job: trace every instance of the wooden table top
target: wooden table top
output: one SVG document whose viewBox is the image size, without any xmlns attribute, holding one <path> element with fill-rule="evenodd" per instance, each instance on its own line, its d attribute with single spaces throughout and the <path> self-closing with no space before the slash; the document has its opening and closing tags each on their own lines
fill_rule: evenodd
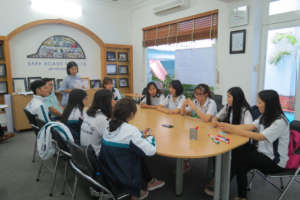
<svg viewBox="0 0 300 200">
<path fill-rule="evenodd" d="M 144 96 L 141 94 L 128 93 L 124 93 L 122 94 L 126 97 L 133 97 L 140 98 Z"/>
<path fill-rule="evenodd" d="M 208 134 L 215 135 L 219 134 L 220 129 L 212 128 L 211 123 L 205 123 L 198 119 L 187 116 L 175 115 L 168 115 L 153 109 L 138 108 L 138 110 L 134 119 L 130 123 L 142 130 L 146 128 L 152 128 L 151 134 L 155 136 L 157 148 L 157 154 L 168 157 L 179 158 L 205 158 L 215 156 L 229 151 L 247 142 L 248 138 L 230 134 L 226 134 L 226 137 L 230 138 L 230 143 L 226 144 L 222 142 L 218 144 L 213 143 Z M 198 140 L 190 140 L 190 128 L 194 128 L 199 125 L 198 134 Z M 175 126 L 172 128 L 166 128 L 161 125 L 166 123 Z"/>
</svg>

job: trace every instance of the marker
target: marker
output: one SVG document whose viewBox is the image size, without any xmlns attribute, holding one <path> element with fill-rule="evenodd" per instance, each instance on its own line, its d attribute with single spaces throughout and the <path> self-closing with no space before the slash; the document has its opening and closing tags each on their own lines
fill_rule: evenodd
<svg viewBox="0 0 300 200">
<path fill-rule="evenodd" d="M 219 144 L 220 142 L 213 136 L 209 134 L 209 136 L 211 139 L 215 144 Z"/>
<path fill-rule="evenodd" d="M 227 140 L 229 143 L 230 139 L 230 138 L 219 135 L 217 135 L 217 137 L 222 138 L 225 140 Z"/>
<path fill-rule="evenodd" d="M 229 144 L 229 140 L 225 138 L 221 137 L 218 137 L 217 135 L 216 139 L 223 142 L 227 144 Z"/>
<path fill-rule="evenodd" d="M 198 130 L 199 126 L 197 126 L 196 125 L 195 130 Z"/>
<path fill-rule="evenodd" d="M 219 133 L 223 136 L 224 136 L 226 135 L 227 134 L 221 131 Z"/>
</svg>

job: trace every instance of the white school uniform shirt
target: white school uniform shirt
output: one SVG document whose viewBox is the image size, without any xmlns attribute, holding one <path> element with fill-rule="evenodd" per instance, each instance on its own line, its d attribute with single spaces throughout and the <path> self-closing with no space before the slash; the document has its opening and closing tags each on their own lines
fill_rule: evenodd
<svg viewBox="0 0 300 200">
<path fill-rule="evenodd" d="M 113 97 L 114 100 L 119 100 L 123 98 L 120 92 L 117 88 L 114 88 Z"/>
<path fill-rule="evenodd" d="M 159 95 L 161 96 L 153 96 L 155 97 L 150 96 L 151 105 L 162 105 L 164 100 L 164 95 L 162 94 Z M 146 95 L 142 101 L 142 103 L 146 104 L 147 99 Z"/>
<path fill-rule="evenodd" d="M 241 116 L 241 120 L 240 124 L 251 124 L 253 121 L 253 119 L 250 111 L 243 107 L 242 109 Z M 222 121 L 223 120 L 226 118 L 227 114 L 229 108 L 227 104 L 226 106 L 225 106 L 217 113 L 216 117 L 220 120 Z M 233 113 L 232 109 L 230 115 L 229 123 L 232 124 Z"/>
<path fill-rule="evenodd" d="M 48 107 L 44 104 L 45 98 L 41 96 L 37 95 L 33 95 L 33 99 L 28 103 L 25 109 L 29 111 L 31 114 L 39 116 L 38 117 L 38 118 L 46 122 L 47 122 L 51 121 L 49 117 L 49 114 Z"/>
<path fill-rule="evenodd" d="M 198 108 L 199 108 L 202 113 L 214 116 L 217 114 L 217 106 L 214 100 L 210 98 L 207 98 L 204 104 L 201 106 L 199 101 L 196 99 L 193 100 L 193 102 L 197 107 Z M 185 108 L 186 110 L 191 112 L 192 110 L 190 106 L 188 106 Z"/>
<path fill-rule="evenodd" d="M 180 109 L 183 104 L 184 103 L 186 99 L 184 95 L 183 94 L 177 97 L 175 102 L 173 101 L 173 97 L 170 93 L 163 101 L 162 105 L 167 108 L 170 109 Z"/>
<path fill-rule="evenodd" d="M 288 155 L 289 137 L 290 133 L 289 126 L 288 122 L 286 121 L 282 118 L 276 119 L 270 126 L 266 128 L 261 124 L 259 124 L 260 117 L 253 122 L 254 127 L 255 126 L 259 133 L 264 135 L 266 139 L 258 142 L 258 152 L 262 153 L 271 159 L 279 166 L 283 168 L 285 168 L 287 162 L 289 158 Z"/>
<path fill-rule="evenodd" d="M 106 131 L 108 131 L 108 126 L 109 122 L 107 117 L 99 110 L 94 117 L 86 115 L 81 126 L 80 142 L 82 146 L 87 146 L 91 144 L 97 156 L 99 155 L 101 147 L 101 142 L 102 138 Z"/>
<path fill-rule="evenodd" d="M 82 113 L 78 107 L 77 107 L 73 109 L 68 118 L 68 121 L 78 121 L 79 119 L 84 120 L 84 119 L 86 116 L 86 111 L 83 110 Z"/>
</svg>

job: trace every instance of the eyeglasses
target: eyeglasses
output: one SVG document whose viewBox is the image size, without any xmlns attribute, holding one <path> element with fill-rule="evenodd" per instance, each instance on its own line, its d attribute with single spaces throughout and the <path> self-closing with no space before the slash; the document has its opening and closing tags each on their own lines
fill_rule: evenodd
<svg viewBox="0 0 300 200">
<path fill-rule="evenodd" d="M 204 96 L 206 94 L 204 93 L 194 93 L 194 96 L 197 97 Z"/>
</svg>

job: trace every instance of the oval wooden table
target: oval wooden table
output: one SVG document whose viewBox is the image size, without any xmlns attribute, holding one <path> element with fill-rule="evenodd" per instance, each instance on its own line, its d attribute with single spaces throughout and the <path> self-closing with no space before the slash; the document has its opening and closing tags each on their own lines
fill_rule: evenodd
<svg viewBox="0 0 300 200">
<path fill-rule="evenodd" d="M 176 195 L 181 195 L 183 190 L 183 163 L 184 159 L 216 157 L 215 176 L 215 183 L 214 200 L 219 200 L 220 198 L 226 200 L 229 198 L 231 150 L 240 146 L 246 143 L 248 139 L 243 137 L 227 134 L 226 137 L 230 138 L 230 143 L 226 144 L 222 142 L 218 144 L 213 143 L 208 134 L 215 135 L 219 134 L 220 130 L 213 128 L 210 123 L 201 122 L 201 120 L 186 116 L 174 115 L 168 115 L 156 110 L 140 108 L 138 106 L 138 110 L 134 119 L 130 123 L 142 130 L 146 128 L 152 128 L 151 134 L 155 136 L 158 155 L 169 157 L 177 159 L 176 166 Z M 198 136 L 197 140 L 190 140 L 190 128 L 194 128 L 198 125 Z M 173 128 L 167 128 L 162 126 L 162 124 L 169 124 L 173 125 Z"/>
</svg>

